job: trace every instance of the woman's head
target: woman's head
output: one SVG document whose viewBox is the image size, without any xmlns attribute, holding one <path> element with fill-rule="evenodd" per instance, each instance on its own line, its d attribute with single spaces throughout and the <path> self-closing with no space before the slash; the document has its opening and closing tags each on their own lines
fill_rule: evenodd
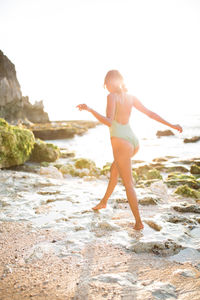
<svg viewBox="0 0 200 300">
<path fill-rule="evenodd" d="M 110 70 L 106 75 L 104 81 L 104 87 L 106 87 L 109 92 L 114 93 L 118 93 L 127 92 L 127 88 L 125 87 L 124 80 L 122 76 L 118 70 Z"/>
</svg>

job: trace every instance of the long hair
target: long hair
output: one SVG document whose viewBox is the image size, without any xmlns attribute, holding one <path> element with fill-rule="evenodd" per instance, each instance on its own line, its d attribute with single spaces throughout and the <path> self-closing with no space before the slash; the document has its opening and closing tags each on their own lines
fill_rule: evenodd
<svg viewBox="0 0 200 300">
<path fill-rule="evenodd" d="M 108 82 L 111 82 L 115 83 L 114 86 L 114 92 L 119 93 L 126 92 L 128 91 L 124 83 L 124 81 L 123 77 L 118 70 L 112 70 L 108 71 L 105 77 L 104 82 L 104 88 Z"/>
</svg>

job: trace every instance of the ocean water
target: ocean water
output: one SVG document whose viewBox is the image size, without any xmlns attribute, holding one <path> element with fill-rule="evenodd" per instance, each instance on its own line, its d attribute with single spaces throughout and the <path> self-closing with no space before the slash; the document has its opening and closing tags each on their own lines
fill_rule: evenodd
<svg viewBox="0 0 200 300">
<path fill-rule="evenodd" d="M 181 133 L 172 129 L 174 136 L 170 136 L 157 138 L 156 134 L 157 130 L 165 130 L 170 128 L 162 124 L 150 119 L 143 115 L 134 113 L 130 122 L 131 126 L 138 137 L 140 142 L 140 148 L 138 152 L 134 157 L 134 159 L 148 161 L 158 157 L 169 156 L 174 156 L 180 159 L 187 159 L 196 157 L 200 157 L 200 141 L 195 143 L 183 143 L 184 138 L 190 138 L 194 136 L 200 136 L 200 113 L 186 114 L 178 117 L 175 122 L 171 122 L 175 119 L 172 115 L 170 122 L 181 125 L 184 131 Z M 75 151 L 77 157 L 83 157 L 93 159 L 98 167 L 102 167 L 106 162 L 113 162 L 113 157 L 109 134 L 109 130 L 107 126 L 104 125 L 100 125 L 95 128 L 91 129 L 85 134 L 82 136 L 76 136 L 72 139 L 68 139 L 49 141 L 59 146 Z"/>
</svg>

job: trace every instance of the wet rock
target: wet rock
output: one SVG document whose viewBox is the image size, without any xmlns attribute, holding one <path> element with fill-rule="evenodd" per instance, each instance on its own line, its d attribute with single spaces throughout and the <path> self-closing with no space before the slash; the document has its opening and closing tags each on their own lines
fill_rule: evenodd
<svg viewBox="0 0 200 300">
<path fill-rule="evenodd" d="M 190 188 L 186 185 L 182 185 L 178 187 L 175 191 L 176 194 L 186 197 L 193 198 L 197 199 L 200 198 L 200 192 L 197 191 L 191 188 Z"/>
<path fill-rule="evenodd" d="M 150 219 L 149 220 L 148 219 L 144 221 L 144 222 L 150 226 L 152 228 L 157 231 L 160 231 L 162 228 L 162 226 L 158 224 L 154 221 Z"/>
<path fill-rule="evenodd" d="M 190 171 L 185 167 L 181 166 L 172 166 L 170 167 L 166 167 L 165 170 L 167 173 L 176 172 L 186 173 Z"/>
<path fill-rule="evenodd" d="M 190 173 L 193 174 L 200 174 L 200 166 L 199 166 L 195 164 L 193 164 L 190 169 Z"/>
<path fill-rule="evenodd" d="M 157 137 L 166 136 L 172 136 L 175 134 L 170 130 L 166 130 L 162 131 L 157 131 L 156 135 Z"/>
<path fill-rule="evenodd" d="M 91 281 L 100 281 L 106 283 L 115 283 L 120 285 L 121 286 L 132 287 L 136 284 L 137 280 L 137 276 L 135 274 L 127 272 L 121 272 L 117 273 L 107 273 L 98 275 L 91 278 Z"/>
<path fill-rule="evenodd" d="M 152 160 L 155 162 L 165 162 L 169 160 L 165 157 L 159 157 L 161 158 L 156 158 Z"/>
<path fill-rule="evenodd" d="M 191 138 L 186 138 L 184 139 L 184 143 L 191 143 L 198 142 L 200 140 L 200 136 L 195 136 Z"/>
<path fill-rule="evenodd" d="M 149 170 L 146 174 L 147 179 L 162 179 L 162 177 L 160 173 L 157 169 L 151 169 L 153 170 Z"/>
<path fill-rule="evenodd" d="M 139 204 L 144 205 L 157 205 L 161 200 L 161 198 L 152 194 L 153 195 L 146 196 L 144 197 L 139 199 Z"/>
<path fill-rule="evenodd" d="M 112 163 L 107 162 L 103 167 L 101 170 L 101 175 L 106 175 L 110 172 L 111 164 Z"/>
<path fill-rule="evenodd" d="M 150 290 L 154 298 L 153 299 L 171 299 L 177 299 L 176 288 L 175 286 L 170 283 L 158 282 L 154 282 L 152 285 L 148 286 L 148 290 Z"/>
<path fill-rule="evenodd" d="M 179 212 L 189 212 L 196 213 L 200 213 L 200 206 L 193 204 L 188 204 L 187 203 L 177 206 L 173 206 L 173 209 Z"/>
<path fill-rule="evenodd" d="M 36 139 L 33 150 L 32 149 L 31 155 L 29 160 L 35 162 L 52 162 L 56 161 L 59 157 L 60 156 L 60 152 L 59 148 L 55 145 L 50 143 L 47 143 L 39 139 Z"/>
<path fill-rule="evenodd" d="M 40 169 L 40 173 L 41 175 L 45 175 L 46 177 L 58 179 L 63 179 L 63 175 L 62 174 L 56 167 L 50 166 L 48 167 L 41 167 Z"/>
<path fill-rule="evenodd" d="M 74 137 L 77 133 L 77 135 L 81 135 L 88 131 L 89 127 L 90 128 L 96 127 L 99 123 L 100 122 L 88 121 L 81 120 L 78 120 L 74 121 L 59 121 L 44 123 L 35 124 L 30 128 L 33 132 L 34 136 L 43 140 L 52 140 L 70 138 Z"/>
<path fill-rule="evenodd" d="M 89 159 L 83 158 L 79 158 L 75 160 L 75 167 L 79 169 L 85 169 L 83 168 L 92 169 L 96 167 L 95 162 Z"/>
<path fill-rule="evenodd" d="M 188 269 L 178 269 L 172 273 L 175 275 L 177 275 L 177 274 L 185 277 L 196 278 L 196 272 L 194 270 Z"/>
<path fill-rule="evenodd" d="M 66 158 L 75 157 L 75 153 L 76 152 L 72 151 L 65 149 L 60 149 L 60 158 Z"/>
<path fill-rule="evenodd" d="M 146 178 L 146 175 L 149 170 L 151 170 L 151 167 L 148 165 L 143 165 L 145 166 L 141 166 L 135 169 L 135 171 L 138 177 L 142 178 Z"/>
<path fill-rule="evenodd" d="M 138 241 L 135 242 L 132 248 L 133 251 L 137 253 L 142 253 L 146 252 L 147 253 L 151 253 L 151 252 L 157 255 L 161 255 L 164 256 L 177 254 L 182 248 L 182 246 L 178 244 L 174 241 L 170 239 L 164 240 L 157 240 L 156 237 L 150 237 L 149 239 L 147 238 L 144 239 L 142 238 Z"/>
<path fill-rule="evenodd" d="M 5 120 L 1 119 L 0 120 L 0 168 L 5 168 L 13 166 L 20 165 L 27 161 L 30 155 L 33 148 L 34 142 L 35 140 L 33 135 L 32 132 L 26 129 L 20 128 L 16 126 L 9 125 Z"/>
<path fill-rule="evenodd" d="M 185 216 L 170 214 L 168 214 L 166 218 L 165 216 L 165 220 L 168 222 L 176 224 L 177 223 L 182 223 L 186 225 L 189 224 L 193 224 L 195 223 L 196 225 L 196 221 L 190 218 L 185 217 Z"/>
<path fill-rule="evenodd" d="M 196 180 L 196 178 L 192 175 L 186 175 L 181 173 L 175 172 L 177 173 L 172 173 L 168 175 L 167 180 L 164 182 L 166 183 L 168 187 L 174 187 L 182 185 L 186 185 L 190 188 L 199 189 L 200 187 L 200 182 Z"/>
</svg>

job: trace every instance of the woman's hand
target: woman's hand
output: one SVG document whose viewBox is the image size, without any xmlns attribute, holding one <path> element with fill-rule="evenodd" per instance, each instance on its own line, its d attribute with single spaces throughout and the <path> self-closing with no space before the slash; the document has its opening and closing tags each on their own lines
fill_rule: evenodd
<svg viewBox="0 0 200 300">
<path fill-rule="evenodd" d="M 173 129 L 175 129 L 179 131 L 181 133 L 183 130 L 181 126 L 177 124 L 178 125 L 173 125 Z"/>
<path fill-rule="evenodd" d="M 80 104 L 76 106 L 80 111 L 85 110 L 90 111 L 90 108 L 85 104 Z"/>
</svg>

